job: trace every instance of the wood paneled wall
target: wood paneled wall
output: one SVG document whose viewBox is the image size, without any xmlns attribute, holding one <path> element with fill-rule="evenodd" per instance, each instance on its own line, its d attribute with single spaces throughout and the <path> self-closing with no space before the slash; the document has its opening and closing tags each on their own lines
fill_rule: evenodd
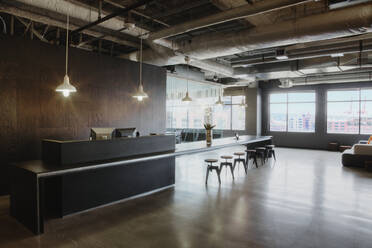
<svg viewBox="0 0 372 248">
<path fill-rule="evenodd" d="M 150 97 L 140 104 L 132 96 L 138 85 L 139 68 L 138 63 L 75 49 L 70 49 L 70 61 L 69 74 L 71 82 L 79 92 L 72 94 L 69 98 L 65 98 L 53 90 L 63 81 L 64 73 L 64 62 L 65 54 L 63 46 L 55 46 L 40 42 L 6 36 L 0 38 L 0 152 L 1 156 L 0 173 L 0 193 L 7 192 L 8 179 L 7 166 L 13 161 L 35 159 L 40 158 L 41 150 L 41 140 L 45 138 L 64 139 L 88 139 L 91 127 L 136 127 L 143 134 L 164 132 L 166 123 L 166 70 L 155 66 L 144 65 L 144 88 Z"/>
</svg>

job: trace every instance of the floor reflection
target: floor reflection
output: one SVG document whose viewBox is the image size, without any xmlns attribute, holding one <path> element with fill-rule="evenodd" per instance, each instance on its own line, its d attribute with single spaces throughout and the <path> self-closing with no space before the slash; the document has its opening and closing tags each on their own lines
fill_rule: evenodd
<svg viewBox="0 0 372 248">
<path fill-rule="evenodd" d="M 176 161 L 176 188 L 142 198 L 59 220 L 54 220 L 47 223 L 47 232 L 43 235 L 36 237 L 8 215 L 9 199 L 5 197 L 0 197 L 0 247 L 12 248 L 33 247 L 190 247 L 350 247 L 371 247 L 372 239 L 372 173 L 361 170 L 341 167 L 341 153 L 310 150 L 276 148 L 277 161 L 269 160 L 265 165 L 258 168 L 251 165 L 246 176 L 243 167 L 237 167 L 235 171 L 235 181 L 228 170 L 222 172 L 220 186 L 216 174 L 211 174 L 206 187 L 204 158 L 218 158 L 222 155 L 227 155 L 240 151 L 244 151 L 244 147 L 233 147 L 210 152 L 179 157 Z"/>
</svg>

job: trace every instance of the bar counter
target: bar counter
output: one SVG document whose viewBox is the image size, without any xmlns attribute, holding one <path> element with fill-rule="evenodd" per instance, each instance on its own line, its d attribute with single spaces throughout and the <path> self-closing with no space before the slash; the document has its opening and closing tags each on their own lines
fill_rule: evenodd
<svg viewBox="0 0 372 248">
<path fill-rule="evenodd" d="M 28 161 L 15 164 L 12 175 L 13 181 L 11 192 L 11 215 L 35 233 L 39 234 L 44 232 L 44 220 L 53 217 L 58 218 L 118 202 L 127 199 L 172 187 L 175 183 L 175 157 L 177 156 L 209 151 L 234 146 L 244 145 L 249 148 L 271 143 L 271 136 L 248 136 L 241 136 L 238 141 L 232 137 L 213 140 L 212 146 L 207 146 L 205 141 L 192 142 L 175 145 L 174 136 L 162 136 L 128 140 L 123 142 L 131 142 L 140 143 L 146 140 L 147 144 L 155 144 L 144 151 L 130 152 L 125 157 L 74 164 L 52 163 L 40 160 Z M 156 145 L 158 140 L 171 144 L 161 146 L 162 150 Z M 112 148 L 112 141 L 106 143 Z M 115 142 L 123 143 L 119 139 Z M 88 153 L 84 153 L 85 159 Z M 73 159 L 68 153 L 69 159 Z M 100 143 L 101 148 L 104 143 Z M 155 140 L 148 143 L 151 139 Z"/>
</svg>

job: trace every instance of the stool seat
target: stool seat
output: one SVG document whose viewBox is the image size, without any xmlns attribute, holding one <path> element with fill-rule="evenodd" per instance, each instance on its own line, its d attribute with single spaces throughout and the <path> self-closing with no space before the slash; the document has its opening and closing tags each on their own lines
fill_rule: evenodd
<svg viewBox="0 0 372 248">
<path fill-rule="evenodd" d="M 224 155 L 220 157 L 223 159 L 231 159 L 234 157 L 229 155 L 228 155 Z"/>
<path fill-rule="evenodd" d="M 219 184 L 221 184 L 220 173 L 220 169 L 218 165 L 214 165 L 212 164 L 218 162 L 218 159 L 205 159 L 204 161 L 209 164 L 207 164 L 206 179 L 205 184 L 209 183 L 208 182 L 209 173 L 213 171 L 214 170 L 216 171 L 218 178 Z"/>
<path fill-rule="evenodd" d="M 266 150 L 266 148 L 264 147 L 257 147 L 254 149 L 259 150 Z"/>
<path fill-rule="evenodd" d="M 265 147 L 269 149 L 271 149 L 275 148 L 275 145 L 266 145 Z"/>
<path fill-rule="evenodd" d="M 215 163 L 219 161 L 216 159 L 205 159 L 205 162 L 210 163 Z"/>
<path fill-rule="evenodd" d="M 248 153 L 255 153 L 256 151 L 257 150 L 249 149 L 245 151 Z"/>
<path fill-rule="evenodd" d="M 242 156 L 246 154 L 243 152 L 235 152 L 234 155 L 238 156 Z"/>
</svg>

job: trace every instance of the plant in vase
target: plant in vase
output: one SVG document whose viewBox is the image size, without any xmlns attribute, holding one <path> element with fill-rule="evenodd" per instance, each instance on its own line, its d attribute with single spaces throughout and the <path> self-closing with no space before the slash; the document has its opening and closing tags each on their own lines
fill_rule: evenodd
<svg viewBox="0 0 372 248">
<path fill-rule="evenodd" d="M 212 142 L 213 135 L 212 130 L 215 126 L 216 125 L 208 124 L 204 124 L 204 126 L 206 130 L 206 140 L 207 146 L 211 146 Z"/>
<path fill-rule="evenodd" d="M 204 126 L 206 130 L 206 140 L 207 146 L 210 146 L 212 143 L 213 134 L 212 133 L 212 129 L 216 126 L 212 124 L 213 122 L 213 114 L 212 116 L 213 111 L 211 107 L 208 107 L 205 109 L 204 124 L 205 122 Z"/>
</svg>

